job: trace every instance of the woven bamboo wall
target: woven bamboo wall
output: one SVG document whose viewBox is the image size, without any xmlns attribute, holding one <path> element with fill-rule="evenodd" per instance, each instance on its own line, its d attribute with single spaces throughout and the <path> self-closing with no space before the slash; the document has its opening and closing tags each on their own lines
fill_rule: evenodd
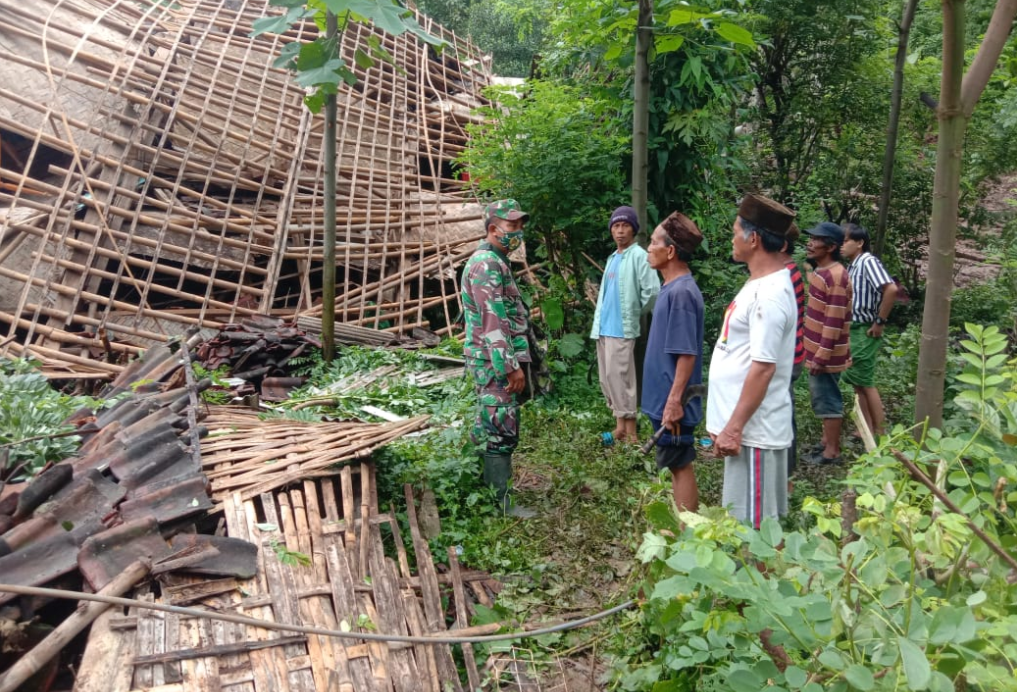
<svg viewBox="0 0 1017 692">
<path fill-rule="evenodd" d="M 51 375 L 87 376 L 91 361 L 117 359 L 197 325 L 211 328 L 249 314 L 319 314 L 322 241 L 322 117 L 307 113 L 291 75 L 270 66 L 285 42 L 313 38 L 318 29 L 309 23 L 292 35 L 249 38 L 253 20 L 279 11 L 264 0 L 0 0 L 0 233 L 0 354 L 35 356 Z M 440 56 L 410 37 L 378 36 L 397 66 L 380 63 L 358 73 L 358 84 L 339 93 L 338 320 L 376 327 L 409 328 L 436 314 L 447 324 L 457 313 L 454 265 L 468 253 L 480 232 L 480 208 L 452 177 L 450 163 L 466 141 L 465 126 L 491 78 L 478 53 L 423 16 L 424 27 L 452 44 Z M 353 25 L 342 38 L 347 60 L 374 29 Z"/>
</svg>

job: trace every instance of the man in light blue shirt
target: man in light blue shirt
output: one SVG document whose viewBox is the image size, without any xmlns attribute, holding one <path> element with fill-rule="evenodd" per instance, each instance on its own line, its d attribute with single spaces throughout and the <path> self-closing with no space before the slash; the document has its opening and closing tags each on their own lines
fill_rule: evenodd
<svg viewBox="0 0 1017 692">
<path fill-rule="evenodd" d="M 640 313 L 660 291 L 660 279 L 648 263 L 646 251 L 634 241 L 639 228 L 638 219 L 634 208 L 623 206 L 615 210 L 610 219 L 609 228 L 617 248 L 607 260 L 605 272 L 600 288 L 590 337 L 597 340 L 598 365 L 601 388 L 607 403 L 616 419 L 616 426 L 610 439 L 635 444 L 637 440 L 637 417 L 638 411 L 635 354 L 635 343 L 640 334 Z"/>
</svg>

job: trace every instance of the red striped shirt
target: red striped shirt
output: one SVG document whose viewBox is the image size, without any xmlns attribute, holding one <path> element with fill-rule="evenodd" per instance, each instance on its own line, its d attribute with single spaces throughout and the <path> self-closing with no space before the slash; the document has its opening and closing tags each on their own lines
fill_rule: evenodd
<svg viewBox="0 0 1017 692">
<path fill-rule="evenodd" d="M 825 372 L 839 372 L 847 369 L 851 363 L 849 336 L 851 316 L 852 291 L 847 270 L 838 263 L 833 263 L 827 267 L 814 270 L 809 277 L 809 297 L 806 309 L 803 340 L 806 352 L 806 361 L 821 366 Z"/>
<path fill-rule="evenodd" d="M 804 337 L 804 325 L 806 302 L 805 297 L 804 280 L 797 264 L 793 261 L 787 263 L 786 267 L 789 270 L 798 309 L 797 327 L 796 336 L 794 358 L 793 365 L 798 365 L 804 362 L 805 358 Z"/>
</svg>

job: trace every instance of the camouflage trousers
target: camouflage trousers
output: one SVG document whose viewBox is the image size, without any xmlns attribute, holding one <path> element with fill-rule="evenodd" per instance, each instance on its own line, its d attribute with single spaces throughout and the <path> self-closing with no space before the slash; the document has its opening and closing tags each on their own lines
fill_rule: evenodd
<svg viewBox="0 0 1017 692">
<path fill-rule="evenodd" d="M 478 379 L 475 388 L 478 401 L 477 414 L 470 437 L 476 446 L 489 453 L 511 454 L 519 443 L 519 404 L 518 394 L 506 392 L 507 380 L 493 377 L 481 383 Z"/>
</svg>

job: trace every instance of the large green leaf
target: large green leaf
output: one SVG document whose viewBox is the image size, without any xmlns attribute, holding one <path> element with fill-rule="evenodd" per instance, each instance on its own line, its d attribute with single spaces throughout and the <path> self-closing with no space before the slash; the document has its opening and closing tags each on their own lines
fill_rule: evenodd
<svg viewBox="0 0 1017 692">
<path fill-rule="evenodd" d="M 723 38 L 733 43 L 746 46 L 751 48 L 756 46 L 751 32 L 740 26 L 727 22 L 719 22 L 714 27 L 714 31 Z"/>
<path fill-rule="evenodd" d="M 744 669 L 740 669 L 732 672 L 728 675 L 727 680 L 728 688 L 733 692 L 759 692 L 765 685 L 766 681 L 755 672 L 751 670 Z"/>
<path fill-rule="evenodd" d="M 873 689 L 875 683 L 872 672 L 865 666 L 858 664 L 851 664 L 844 672 L 846 680 L 855 688 L 863 692 L 867 692 Z"/>
<path fill-rule="evenodd" d="M 658 530 L 664 529 L 671 532 L 676 535 L 680 534 L 681 529 L 671 510 L 669 505 L 663 502 L 653 502 L 648 505 L 645 510 L 645 514 L 651 526 Z"/>
<path fill-rule="evenodd" d="M 356 48 L 354 55 L 354 60 L 357 65 L 363 69 L 368 69 L 374 66 L 375 62 L 370 56 L 359 48 Z"/>
<path fill-rule="evenodd" d="M 671 11 L 666 22 L 668 26 L 677 26 L 689 24 L 700 21 L 702 19 L 714 16 L 713 14 L 699 12 L 689 9 L 676 9 Z"/>
<path fill-rule="evenodd" d="M 343 77 L 340 72 L 345 66 L 345 62 L 340 59 L 331 59 L 324 64 L 318 67 L 304 71 L 299 72 L 296 77 L 297 83 L 302 86 L 309 87 L 326 84 L 337 85 Z"/>
<path fill-rule="evenodd" d="M 307 72 L 316 69 L 325 65 L 331 56 L 328 55 L 322 42 L 317 40 L 300 45 L 296 63 L 296 69 L 300 72 Z"/>
<path fill-rule="evenodd" d="M 654 46 L 657 54 L 664 54 L 678 50 L 685 43 L 685 37 L 678 34 L 657 34 L 654 39 Z"/>
<path fill-rule="evenodd" d="M 273 17 L 267 17 L 255 20 L 252 24 L 252 30 L 248 36 L 255 37 L 265 33 L 281 34 L 288 30 L 293 23 L 309 15 L 309 11 L 302 6 L 298 7 L 291 7 L 285 14 Z"/>
<path fill-rule="evenodd" d="M 785 680 L 791 689 L 798 689 L 805 685 L 809 676 L 806 671 L 796 666 L 789 666 L 784 673 Z"/>
<path fill-rule="evenodd" d="M 924 651 L 908 638 L 898 636 L 897 640 L 903 666 L 909 689 L 917 691 L 927 689 L 931 676 L 931 667 Z"/>
<path fill-rule="evenodd" d="M 558 343 L 558 350 L 562 357 L 571 358 L 578 356 L 584 349 L 586 340 L 582 335 L 574 333 L 570 333 L 563 336 Z"/>
<path fill-rule="evenodd" d="M 560 300 L 553 297 L 549 297 L 540 302 L 540 307 L 545 319 L 548 328 L 553 331 L 561 329 L 564 325 L 564 310 Z"/>
<path fill-rule="evenodd" d="M 765 542 L 770 546 L 775 547 L 779 546 L 783 539 L 783 531 L 778 521 L 771 517 L 765 517 L 760 526 L 760 535 Z"/>
</svg>

